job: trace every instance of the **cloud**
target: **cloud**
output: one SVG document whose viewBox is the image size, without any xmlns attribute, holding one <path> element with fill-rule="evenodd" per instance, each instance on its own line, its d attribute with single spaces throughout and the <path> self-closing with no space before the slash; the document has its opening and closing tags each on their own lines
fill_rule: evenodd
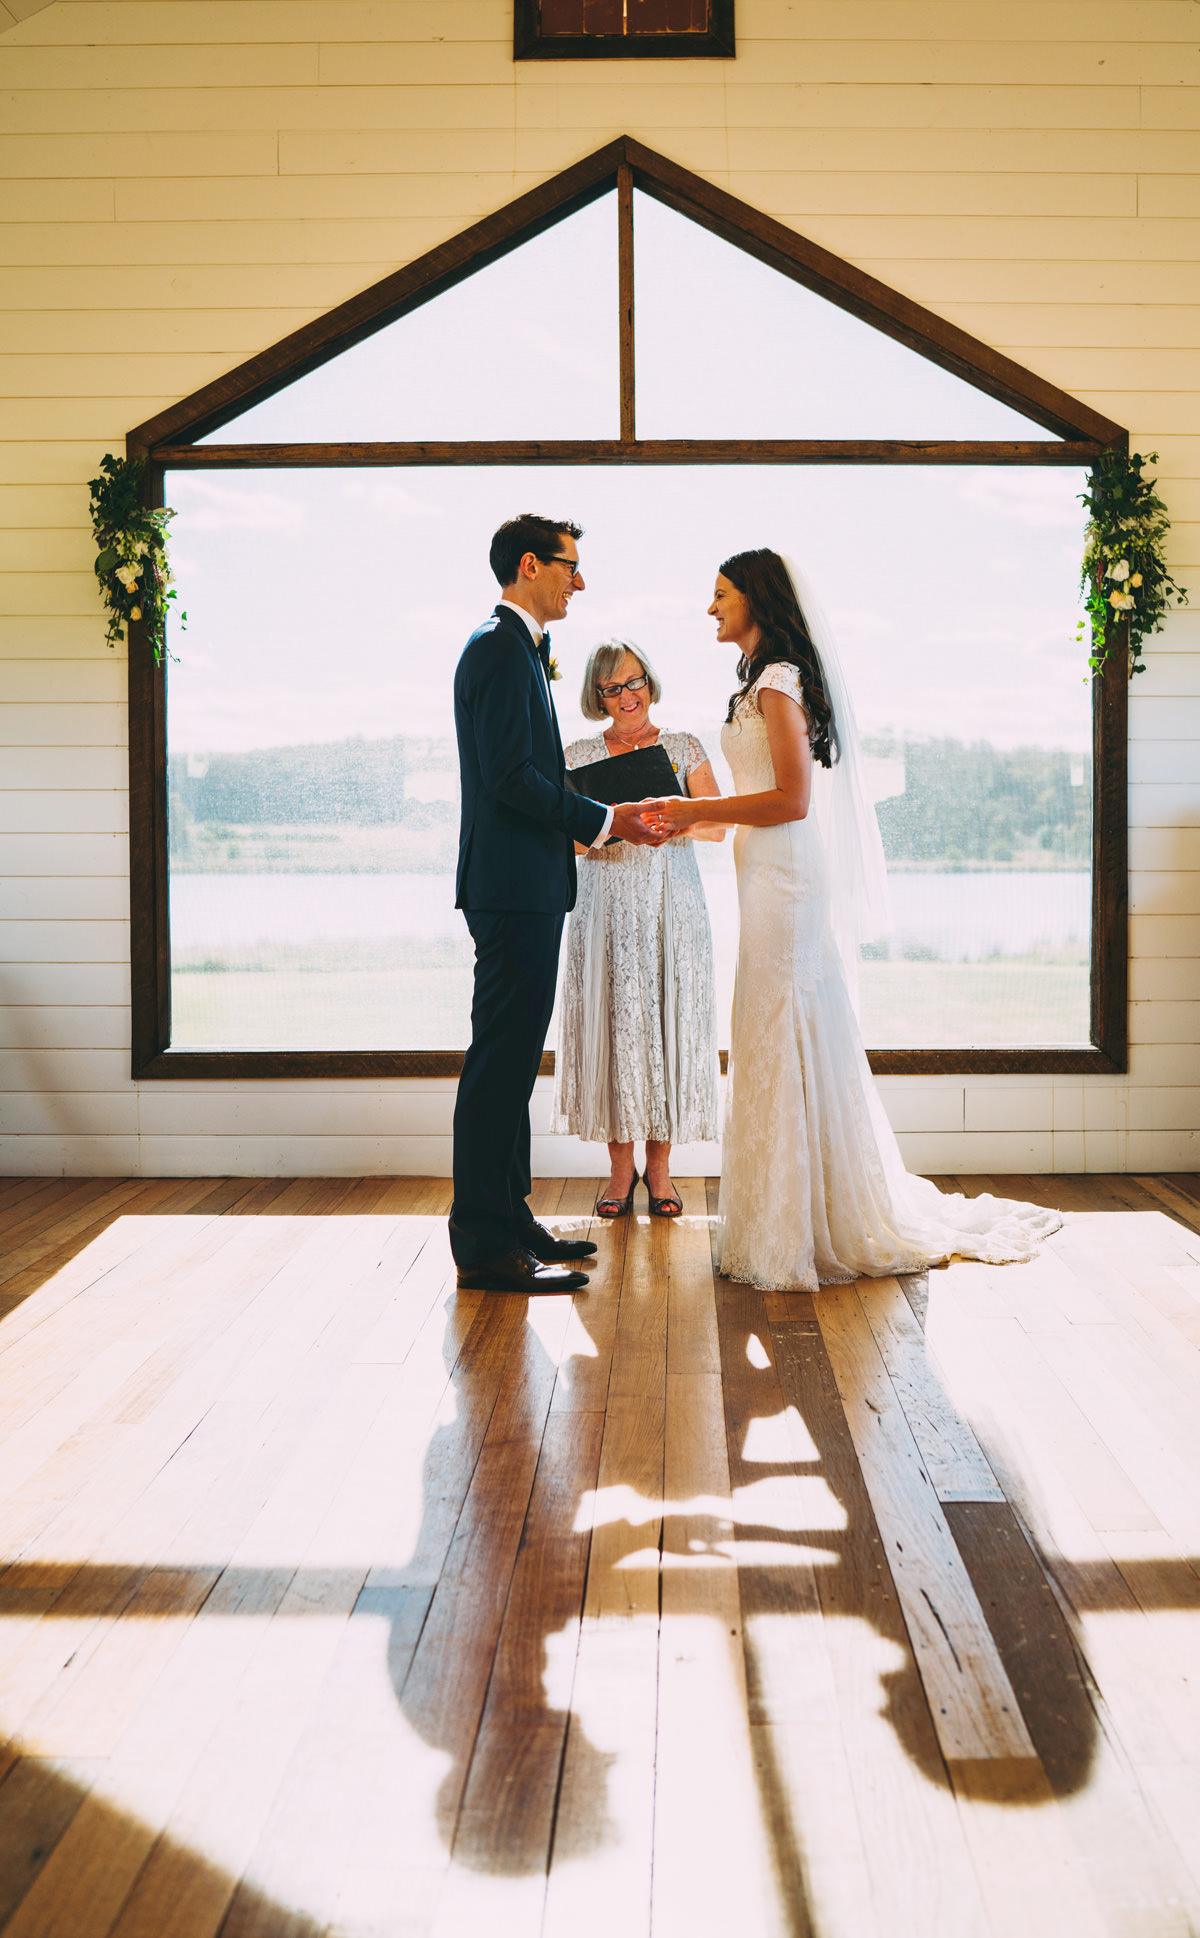
<svg viewBox="0 0 1200 1938">
<path fill-rule="evenodd" d="M 385 474 L 378 476 L 348 475 L 343 488 L 344 495 L 347 499 L 386 516 L 421 517 L 428 518 L 441 516 L 441 506 L 421 497 Z"/>
<path fill-rule="evenodd" d="M 197 474 L 174 474 L 170 483 L 171 497 L 179 517 L 179 527 L 187 532 L 296 532 L 306 524 L 306 510 L 295 497 L 245 480 L 227 481 Z"/>
<path fill-rule="evenodd" d="M 1076 496 L 1083 484 L 1083 474 L 1070 468 L 1040 467 L 1028 469 L 1018 468 L 971 469 L 963 474 L 959 492 L 963 501 L 1000 515 L 1008 524 L 1073 533 L 1081 539 L 1086 515 Z"/>
</svg>

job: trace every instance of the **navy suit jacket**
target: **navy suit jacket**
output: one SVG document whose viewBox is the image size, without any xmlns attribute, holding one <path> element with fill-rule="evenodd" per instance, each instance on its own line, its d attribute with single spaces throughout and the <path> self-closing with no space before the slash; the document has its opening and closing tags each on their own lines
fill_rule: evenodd
<svg viewBox="0 0 1200 1938">
<path fill-rule="evenodd" d="M 573 908 L 577 892 L 573 841 L 589 846 L 603 827 L 607 808 L 566 789 L 562 745 L 555 713 L 530 630 L 517 613 L 500 605 L 467 641 L 455 671 L 454 701 L 461 784 L 461 817 L 455 907 L 471 910 L 512 910 L 563 913 Z"/>
</svg>

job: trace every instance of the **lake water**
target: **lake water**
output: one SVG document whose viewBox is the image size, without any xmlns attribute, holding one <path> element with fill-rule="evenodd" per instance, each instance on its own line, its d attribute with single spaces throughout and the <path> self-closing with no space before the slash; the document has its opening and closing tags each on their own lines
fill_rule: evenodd
<svg viewBox="0 0 1200 1938">
<path fill-rule="evenodd" d="M 176 953 L 220 956 L 229 951 L 318 942 L 411 940 L 467 942 L 462 916 L 453 908 L 453 887 L 443 876 L 426 874 L 181 874 L 171 876 L 171 930 Z M 994 957 L 1040 955 L 1087 957 L 1090 931 L 1090 876 L 1085 873 L 998 872 L 950 874 L 897 874 L 890 879 L 895 931 L 890 943 L 892 955 L 918 954 L 945 961 L 970 962 Z M 736 951 L 736 886 L 731 867 L 703 867 L 719 957 Z"/>
</svg>

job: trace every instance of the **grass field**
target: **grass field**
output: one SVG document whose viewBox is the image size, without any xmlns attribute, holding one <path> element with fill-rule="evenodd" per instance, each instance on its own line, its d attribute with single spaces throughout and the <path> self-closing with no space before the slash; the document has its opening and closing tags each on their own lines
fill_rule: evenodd
<svg viewBox="0 0 1200 1938">
<path fill-rule="evenodd" d="M 463 959 L 418 966 L 262 970 L 176 969 L 172 987 L 174 1046 L 330 1049 L 456 1049 L 467 1042 L 470 999 L 470 966 Z M 1002 960 L 983 963 L 867 962 L 862 969 L 861 1004 L 865 1038 L 872 1047 L 937 1047 L 1078 1044 L 1088 1041 L 1088 970 L 1086 965 Z M 728 1012 L 728 991 L 718 987 L 718 1004 L 723 1018 Z"/>
</svg>

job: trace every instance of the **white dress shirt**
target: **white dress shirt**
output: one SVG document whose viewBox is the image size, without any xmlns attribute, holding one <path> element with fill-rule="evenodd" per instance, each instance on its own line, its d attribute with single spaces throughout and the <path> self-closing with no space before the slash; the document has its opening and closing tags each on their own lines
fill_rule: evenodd
<svg viewBox="0 0 1200 1938">
<path fill-rule="evenodd" d="M 518 614 L 528 628 L 536 648 L 540 646 L 544 631 L 528 611 L 514 602 L 501 598 L 498 604 Z M 608 839 L 616 809 L 610 805 L 606 811 L 605 821 L 597 835 L 589 846 L 596 849 Z M 547 697 L 551 699 L 552 711 L 553 705 L 546 674 L 539 655 L 538 662 L 546 687 Z"/>
</svg>

